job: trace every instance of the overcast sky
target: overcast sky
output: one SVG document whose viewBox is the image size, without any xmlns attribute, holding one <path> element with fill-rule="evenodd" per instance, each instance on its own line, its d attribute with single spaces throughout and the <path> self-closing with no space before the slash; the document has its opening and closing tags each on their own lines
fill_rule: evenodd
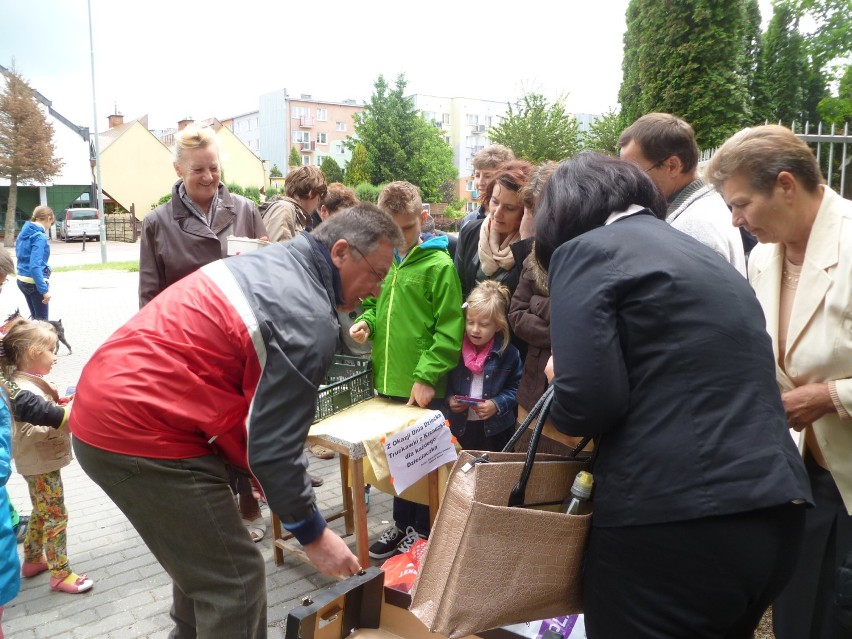
<svg viewBox="0 0 852 639">
<path fill-rule="evenodd" d="M 282 0 L 148 0 L 132 3 L 121 0 L 91 0 L 98 128 L 106 129 L 106 117 L 117 109 L 128 121 L 149 114 L 149 128 L 168 128 L 184 117 L 222 119 L 257 109 L 260 94 L 286 88 L 291 97 L 310 93 L 315 100 L 368 100 L 379 73 L 391 80 L 404 71 L 410 93 L 512 101 L 525 90 L 537 90 L 551 98 L 565 93 L 569 112 L 602 113 L 617 106 L 627 0 L 529 0 L 525 2 L 440 0 L 418 3 L 404 1 Z M 0 0 L 0 65 L 15 66 L 31 86 L 53 102 L 53 107 L 77 125 L 93 126 L 91 56 L 87 0 Z M 771 0 L 760 0 L 765 22 Z"/>
</svg>

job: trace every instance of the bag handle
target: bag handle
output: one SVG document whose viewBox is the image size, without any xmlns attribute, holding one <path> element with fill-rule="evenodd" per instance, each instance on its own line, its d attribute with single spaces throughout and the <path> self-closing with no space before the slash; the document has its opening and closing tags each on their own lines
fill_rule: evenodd
<svg viewBox="0 0 852 639">
<path fill-rule="evenodd" d="M 538 419 L 531 436 L 526 459 L 518 482 L 511 492 L 508 503 L 510 507 L 522 505 L 525 497 L 525 491 L 531 472 L 544 426 L 548 416 L 553 399 L 554 388 L 551 384 L 535 405 L 519 428 L 504 448 L 502 452 L 510 452 L 517 441 L 529 426 L 533 419 Z M 567 457 L 575 458 L 593 438 L 588 436 L 583 438 Z"/>
</svg>

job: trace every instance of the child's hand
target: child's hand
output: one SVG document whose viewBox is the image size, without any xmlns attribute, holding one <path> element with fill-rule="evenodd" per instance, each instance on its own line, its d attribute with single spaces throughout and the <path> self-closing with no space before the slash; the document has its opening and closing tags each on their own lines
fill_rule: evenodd
<svg viewBox="0 0 852 639">
<path fill-rule="evenodd" d="M 450 395 L 448 399 L 449 409 L 454 413 L 461 413 L 468 409 L 469 405 L 462 402 L 457 401 L 454 395 Z"/>
<path fill-rule="evenodd" d="M 487 400 L 474 406 L 473 409 L 481 420 L 485 420 L 493 416 L 497 413 L 497 406 L 493 400 Z"/>
<path fill-rule="evenodd" d="M 72 394 L 65 396 L 58 399 L 57 403 L 60 405 L 64 405 L 68 404 L 74 399 L 75 395 L 76 394 Z"/>
<path fill-rule="evenodd" d="M 366 342 L 370 334 L 369 326 L 366 321 L 361 321 L 350 327 L 349 332 L 351 338 L 361 345 Z"/>
<path fill-rule="evenodd" d="M 435 391 L 433 387 L 417 382 L 415 382 L 412 388 L 411 394 L 407 405 L 417 405 L 424 408 L 434 399 Z"/>
</svg>

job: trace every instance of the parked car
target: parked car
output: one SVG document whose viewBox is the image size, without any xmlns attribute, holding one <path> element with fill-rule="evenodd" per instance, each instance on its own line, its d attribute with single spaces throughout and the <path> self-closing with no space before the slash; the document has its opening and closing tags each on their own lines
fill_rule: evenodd
<svg viewBox="0 0 852 639">
<path fill-rule="evenodd" d="M 84 237 L 94 239 L 99 237 L 100 231 L 100 220 L 97 208 L 70 208 L 65 210 L 64 217 L 61 221 L 59 230 L 60 238 L 66 241 L 73 239 L 81 239 Z"/>
</svg>

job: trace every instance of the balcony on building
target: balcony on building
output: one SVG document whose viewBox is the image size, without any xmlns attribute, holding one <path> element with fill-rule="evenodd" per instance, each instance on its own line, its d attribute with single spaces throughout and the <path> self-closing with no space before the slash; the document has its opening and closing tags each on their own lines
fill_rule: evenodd
<svg viewBox="0 0 852 639">
<path fill-rule="evenodd" d="M 314 125 L 314 118 L 311 116 L 300 116 L 300 128 L 312 128 Z"/>
</svg>

